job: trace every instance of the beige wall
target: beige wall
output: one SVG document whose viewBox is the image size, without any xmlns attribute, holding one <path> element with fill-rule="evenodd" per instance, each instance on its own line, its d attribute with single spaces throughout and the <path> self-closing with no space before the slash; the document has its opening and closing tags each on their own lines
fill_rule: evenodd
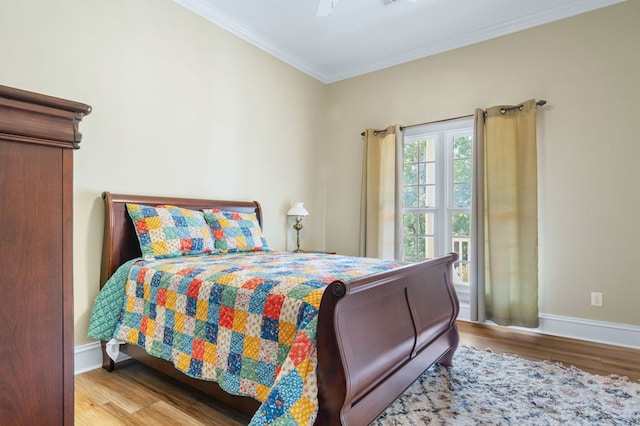
<svg viewBox="0 0 640 426">
<path fill-rule="evenodd" d="M 640 116 L 640 0 L 628 2 L 519 33 L 329 85 L 328 182 L 326 242 L 330 249 L 356 255 L 362 144 L 359 134 L 364 128 L 383 128 L 390 124 L 408 125 L 470 114 L 478 107 L 519 102 L 530 98 L 545 99 L 550 103 L 539 112 L 540 311 L 547 314 L 635 325 L 640 325 L 640 280 L 638 276 L 640 227 L 636 221 L 640 207 L 638 168 L 640 148 L 635 127 Z M 604 292 L 604 308 L 590 307 L 590 292 Z"/>
<path fill-rule="evenodd" d="M 303 200 L 311 214 L 304 224 L 304 244 L 322 249 L 324 199 L 321 169 L 317 162 L 326 107 L 326 86 L 213 25 L 170 0 L 23 0 L 3 2 L 0 8 L 0 84 L 79 101 L 92 105 L 94 111 L 80 124 L 83 137 L 80 150 L 75 153 L 74 256 L 75 316 L 75 345 L 87 343 L 86 333 L 92 302 L 98 292 L 103 212 L 100 195 L 105 190 L 113 192 L 261 201 L 265 215 L 265 233 L 270 244 L 277 249 L 291 248 L 296 239 L 285 215 L 292 201 Z"/>
</svg>

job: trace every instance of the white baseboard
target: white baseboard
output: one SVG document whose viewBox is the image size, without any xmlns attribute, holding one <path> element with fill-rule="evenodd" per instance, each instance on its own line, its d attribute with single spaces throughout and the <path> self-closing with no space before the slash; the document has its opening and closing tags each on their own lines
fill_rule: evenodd
<svg viewBox="0 0 640 426">
<path fill-rule="evenodd" d="M 625 347 L 636 349 L 640 349 L 640 326 L 622 324 L 590 320 L 578 318 L 566 317 L 549 314 L 540 313 L 540 326 L 536 329 L 513 327 L 527 331 L 535 332 L 557 336 Z M 461 304 L 459 318 L 461 320 L 470 321 L 470 308 L 468 304 Z"/>
<path fill-rule="evenodd" d="M 637 349 L 640 349 L 640 326 L 636 326 L 617 323 L 614 323 L 559 316 L 548 314 L 540 314 L 540 325 L 537 331 L 547 334 L 619 346 Z"/>
<path fill-rule="evenodd" d="M 102 351 L 100 342 L 96 342 L 92 343 L 74 347 L 74 373 L 79 374 L 99 368 L 102 366 Z"/>
<path fill-rule="evenodd" d="M 540 314 L 540 326 L 536 329 L 523 329 L 523 330 L 576 339 L 638 349 L 640 349 L 640 326 L 604 322 L 546 314 Z M 99 342 L 92 343 L 75 347 L 74 360 L 74 372 L 78 374 L 102 367 L 102 350 Z M 469 321 L 470 317 L 469 304 L 461 304 L 460 309 L 459 319 Z"/>
</svg>

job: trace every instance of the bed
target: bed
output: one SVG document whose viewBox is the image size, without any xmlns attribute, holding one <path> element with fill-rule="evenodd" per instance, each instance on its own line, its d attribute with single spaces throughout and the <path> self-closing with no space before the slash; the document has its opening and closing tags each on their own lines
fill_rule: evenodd
<svg viewBox="0 0 640 426">
<path fill-rule="evenodd" d="M 452 253 L 446 256 L 420 263 L 401 266 L 352 279 L 341 279 L 328 283 L 323 289 L 317 315 L 317 331 L 315 335 L 317 398 L 315 425 L 365 425 L 371 422 L 417 378 L 435 362 L 450 367 L 459 339 L 455 323 L 459 310 L 458 300 L 451 281 L 452 267 L 458 256 Z M 102 195 L 105 207 L 104 234 L 101 273 L 101 289 L 123 264 L 141 256 L 140 244 L 127 209 L 127 203 L 152 206 L 171 205 L 194 210 L 213 209 L 254 215 L 262 226 L 262 211 L 259 202 L 212 200 L 116 194 L 106 192 Z M 172 362 L 151 355 L 139 345 L 120 344 L 120 352 L 244 412 L 253 413 L 261 406 L 261 402 L 253 398 L 226 393 L 216 382 L 193 378 L 176 368 Z M 112 371 L 116 365 L 107 352 L 107 342 L 103 340 L 103 368 Z M 313 258 L 315 262 L 323 255 L 300 254 L 300 261 Z"/>
</svg>

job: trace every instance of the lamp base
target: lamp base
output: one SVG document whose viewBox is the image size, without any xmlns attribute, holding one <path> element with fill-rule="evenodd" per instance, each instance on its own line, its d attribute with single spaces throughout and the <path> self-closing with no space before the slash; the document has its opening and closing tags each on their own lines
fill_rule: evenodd
<svg viewBox="0 0 640 426">
<path fill-rule="evenodd" d="M 292 252 L 297 253 L 304 253 L 304 252 L 300 247 L 300 231 L 303 227 L 301 222 L 302 218 L 301 217 L 297 217 L 296 222 L 293 227 L 296 231 L 296 244 L 297 248 Z"/>
</svg>

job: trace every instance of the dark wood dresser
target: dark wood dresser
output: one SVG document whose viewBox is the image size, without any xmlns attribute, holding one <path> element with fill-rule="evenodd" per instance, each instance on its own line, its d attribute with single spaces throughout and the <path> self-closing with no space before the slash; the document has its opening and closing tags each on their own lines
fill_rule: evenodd
<svg viewBox="0 0 640 426">
<path fill-rule="evenodd" d="M 73 361 L 74 351 L 72 255 L 73 167 L 73 150 L 78 148 L 81 137 L 78 129 L 79 123 L 92 109 L 87 105 L 0 85 L 0 416 L 0 425 L 74 425 L 74 380 Z"/>
</svg>

